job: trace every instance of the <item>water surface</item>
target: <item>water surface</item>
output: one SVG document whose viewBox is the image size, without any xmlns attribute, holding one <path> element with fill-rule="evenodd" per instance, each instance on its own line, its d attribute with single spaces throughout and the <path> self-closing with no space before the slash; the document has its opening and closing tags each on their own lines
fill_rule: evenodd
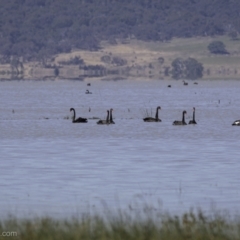
<svg viewBox="0 0 240 240">
<path fill-rule="evenodd" d="M 0 203 L 2 214 L 12 213 L 16 215 L 38 214 L 59 215 L 69 215 L 83 212 L 101 204 L 103 200 L 109 208 L 135 206 L 137 202 L 145 203 L 178 213 L 193 207 L 208 209 L 212 206 L 232 212 L 237 211 L 240 205 L 240 173 L 239 141 L 240 127 L 231 126 L 232 122 L 240 118 L 239 104 L 240 100 L 240 81 L 199 81 L 198 86 L 189 81 L 189 86 L 183 86 L 182 81 L 121 81 L 115 82 L 93 81 L 89 88 L 86 82 L 72 81 L 0 81 L 0 191 Z M 89 119 L 87 124 L 71 124 L 70 107 L 75 107 L 77 116 L 90 118 L 97 117 L 102 119 L 106 117 L 106 110 L 113 108 L 115 125 L 99 126 L 96 119 Z M 196 125 L 180 126 L 172 126 L 173 120 L 181 120 L 183 110 L 187 110 L 187 123 L 192 117 L 192 107 L 196 107 Z M 146 117 L 146 113 L 155 115 L 155 110 L 158 105 L 163 109 L 159 112 L 162 123 L 146 123 L 141 119 Z M 93 94 L 85 94 L 86 89 L 90 89 Z M 172 87 L 168 88 L 169 83 Z"/>
</svg>

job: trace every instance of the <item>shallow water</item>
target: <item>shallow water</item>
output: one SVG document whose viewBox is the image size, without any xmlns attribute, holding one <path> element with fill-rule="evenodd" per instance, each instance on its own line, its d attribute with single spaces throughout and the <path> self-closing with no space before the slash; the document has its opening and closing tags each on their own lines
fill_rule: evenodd
<svg viewBox="0 0 240 240">
<path fill-rule="evenodd" d="M 72 81 L 0 81 L 0 187 L 1 191 L 0 204 L 2 214 L 27 215 L 31 214 L 68 215 L 89 211 L 96 206 L 100 207 L 106 203 L 109 208 L 133 206 L 144 203 L 177 213 L 187 210 L 191 207 L 206 209 L 215 207 L 233 212 L 238 211 L 240 204 L 240 173 L 239 140 L 240 128 L 231 126 L 232 122 L 240 118 L 239 104 L 240 100 L 240 81 L 199 81 L 198 86 L 189 81 L 189 86 L 183 86 L 182 81 L 121 81 L 115 82 L 93 81 L 89 88 L 86 82 Z M 71 124 L 70 107 L 76 108 L 76 115 L 89 118 L 97 117 L 106 118 L 106 109 L 113 108 L 115 125 L 103 126 L 96 125 L 97 119 L 89 119 L 87 124 Z M 172 126 L 173 120 L 181 120 L 183 110 L 187 111 L 186 122 L 192 119 L 192 107 L 196 107 L 196 125 L 180 126 Z M 163 109 L 159 112 L 162 123 L 145 123 L 142 119 L 148 113 L 154 115 L 158 104 Z M 93 94 L 85 94 L 86 89 L 90 90 Z M 166 88 L 169 83 L 173 88 Z"/>
</svg>

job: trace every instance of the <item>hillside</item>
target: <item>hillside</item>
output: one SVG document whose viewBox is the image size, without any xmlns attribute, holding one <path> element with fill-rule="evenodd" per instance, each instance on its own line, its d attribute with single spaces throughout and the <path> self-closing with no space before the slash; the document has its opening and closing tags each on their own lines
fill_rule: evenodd
<svg viewBox="0 0 240 240">
<path fill-rule="evenodd" d="M 183 38 L 175 38 L 168 42 L 154 41 L 148 42 L 137 40 L 132 40 L 121 42 L 120 40 L 117 45 L 111 45 L 106 41 L 101 43 L 101 50 L 96 52 L 80 50 L 67 54 L 61 54 L 57 56 L 54 61 L 56 65 L 63 60 L 67 60 L 78 56 L 82 58 L 86 65 L 100 65 L 109 70 L 119 70 L 117 77 L 139 79 L 172 79 L 170 75 L 166 77 L 166 69 L 171 70 L 174 59 L 179 58 L 187 59 L 188 58 L 193 58 L 202 63 L 204 68 L 203 79 L 240 79 L 240 72 L 239 68 L 240 64 L 240 41 L 231 39 L 227 36 L 222 36 L 220 37 L 209 37 Z M 217 40 L 222 41 L 225 45 L 230 54 L 228 55 L 221 55 L 211 54 L 207 48 L 210 43 Z M 110 56 L 112 60 L 115 57 L 125 60 L 127 64 L 120 66 L 114 63 L 107 63 L 102 61 L 103 56 Z M 109 74 L 109 78 L 115 78 L 114 74 Z M 158 60 L 163 58 L 163 62 Z M 107 77 L 98 77 L 104 79 Z"/>
<path fill-rule="evenodd" d="M 172 62 L 177 58 L 187 59 L 192 58 L 200 62 L 204 68 L 202 79 L 240 79 L 240 49 L 239 40 L 232 40 L 228 36 L 210 37 L 184 38 L 175 38 L 168 42 L 155 41 L 149 42 L 131 39 L 122 41 L 117 39 L 117 44 L 112 45 L 105 41 L 101 42 L 101 49 L 96 51 L 79 50 L 75 50 L 69 53 L 56 54 L 43 65 L 41 62 L 35 61 L 24 63 L 21 71 L 21 65 L 17 66 L 19 70 L 19 75 L 12 74 L 11 69 L 15 74 L 17 69 L 12 69 L 10 64 L 0 65 L 0 78 L 9 79 L 76 79 L 80 80 L 87 79 L 115 79 L 115 80 L 128 78 L 137 79 L 172 79 L 171 74 L 167 75 L 166 71 L 170 72 L 172 68 Z M 229 54 L 227 55 L 221 55 L 211 54 L 208 50 L 207 46 L 214 40 L 218 40 L 224 43 Z"/>
<path fill-rule="evenodd" d="M 238 73 L 239 59 L 239 40 L 238 36 L 240 29 L 240 0 L 232 0 L 170 0 L 71 0 L 0 0 L 0 79 L 54 79 L 58 78 L 81 79 L 88 77 L 123 79 L 131 77 L 136 78 L 143 78 L 170 79 L 178 74 L 177 78 L 184 78 L 186 72 L 190 73 L 189 79 L 205 78 L 203 79 L 234 78 L 239 79 Z M 208 49 L 208 45 L 215 40 L 223 41 L 229 54 L 211 54 Z M 183 74 L 179 73 L 179 69 L 172 69 L 180 64 L 184 65 L 181 70 Z M 192 67 L 187 69 L 186 64 Z M 202 73 L 195 74 L 197 71 Z"/>
<path fill-rule="evenodd" d="M 234 31 L 239 33 L 240 29 L 240 13 L 239 15 L 240 4 L 240 0 L 126 0 L 20 0 L 0 0 L 0 55 L 5 56 L 0 59 L 2 64 L 6 63 L 10 61 L 10 56 L 15 56 L 22 57 L 25 61 L 42 60 L 59 53 L 68 53 L 75 49 L 81 49 L 93 51 L 100 49 L 100 45 L 103 40 L 113 44 L 117 39 L 127 39 L 131 38 L 144 41 L 168 41 L 174 38 L 185 38 L 201 36 L 220 36 Z"/>
</svg>

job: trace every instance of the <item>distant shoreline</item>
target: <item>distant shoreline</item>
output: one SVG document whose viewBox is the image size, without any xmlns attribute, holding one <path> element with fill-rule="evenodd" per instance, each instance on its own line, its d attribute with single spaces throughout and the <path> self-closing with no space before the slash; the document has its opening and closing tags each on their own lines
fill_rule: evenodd
<svg viewBox="0 0 240 240">
<path fill-rule="evenodd" d="M 36 80 L 44 80 L 48 79 L 52 80 L 59 79 L 89 80 L 94 79 L 105 80 L 140 79 L 138 78 L 149 80 L 153 79 L 168 80 L 172 79 L 171 73 L 172 63 L 174 59 L 179 58 L 184 59 L 191 58 L 195 59 L 202 64 L 204 68 L 203 75 L 199 80 L 212 80 L 216 79 L 223 80 L 233 79 L 240 80 L 240 60 L 239 41 L 230 40 L 227 36 L 217 37 L 218 38 L 203 37 L 187 39 L 174 39 L 169 42 L 145 42 L 132 39 L 122 42 L 119 40 L 116 45 L 112 45 L 106 42 L 102 42 L 101 50 L 97 51 L 93 51 L 75 50 L 70 53 L 56 55 L 48 59 L 44 62 L 19 62 L 15 65 L 7 64 L 0 64 L 0 79 L 9 80 L 13 79 Z M 230 54 L 224 55 L 210 54 L 207 48 L 208 44 L 214 40 L 223 41 Z"/>
</svg>

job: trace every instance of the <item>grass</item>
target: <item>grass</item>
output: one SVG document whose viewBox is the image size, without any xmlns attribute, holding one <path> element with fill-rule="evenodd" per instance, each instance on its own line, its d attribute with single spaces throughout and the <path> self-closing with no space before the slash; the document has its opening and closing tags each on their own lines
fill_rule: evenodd
<svg viewBox="0 0 240 240">
<path fill-rule="evenodd" d="M 171 79 L 163 74 L 166 67 L 170 67 L 173 60 L 179 57 L 185 59 L 190 58 L 188 57 L 194 58 L 203 64 L 205 70 L 203 79 L 240 79 L 240 71 L 238 71 L 240 63 L 240 40 L 232 40 L 227 36 L 219 36 L 217 37 L 200 37 L 180 39 L 181 38 L 174 38 L 168 42 L 145 42 L 134 39 L 130 39 L 127 41 L 118 40 L 116 45 L 112 45 L 107 42 L 102 42 L 100 51 L 87 51 L 76 49 L 69 53 L 56 55 L 53 64 L 57 65 L 62 61 L 66 61 L 77 56 L 82 58 L 87 65 L 101 65 L 110 70 L 113 69 L 128 69 L 125 77 L 137 79 Z M 44 72 L 32 63 L 24 64 L 25 71 L 24 73 L 26 78 L 31 78 L 32 75 L 39 79 L 44 75 L 54 74 L 49 72 Z M 227 51 L 231 54 L 223 56 L 224 55 L 211 54 L 208 49 L 208 46 L 211 42 L 216 40 L 221 41 L 225 44 Z M 78 68 L 78 66 L 74 68 L 70 66 L 65 66 L 60 69 L 61 77 L 65 78 L 69 77 L 69 74 L 77 77 L 82 74 Z M 113 64 L 101 61 L 101 57 L 108 55 L 107 56 L 123 58 L 128 64 L 120 67 Z M 158 58 L 160 57 L 164 58 L 164 64 L 159 63 Z M 0 66 L 0 70 L 4 70 L 6 66 Z"/>
<path fill-rule="evenodd" d="M 11 217 L 0 222 L 0 233 L 15 232 L 18 236 L 8 236 L 7 239 L 34 240 L 73 240 L 77 239 L 90 240 L 96 239 L 97 240 L 185 240 L 189 239 L 196 240 L 235 240 L 240 239 L 240 221 L 231 219 L 225 215 L 217 214 L 205 215 L 200 210 L 195 213 L 190 211 L 180 216 L 174 216 L 157 212 L 151 208 L 146 207 L 141 213 L 135 211 L 133 216 L 132 211 L 119 211 L 117 215 L 112 214 L 108 211 L 106 216 L 102 217 L 98 214 L 92 216 L 84 215 L 80 218 L 64 219 L 57 219 L 46 217 L 31 219 L 18 219 Z M 6 239 L 4 236 L 0 236 L 0 239 Z"/>
</svg>

